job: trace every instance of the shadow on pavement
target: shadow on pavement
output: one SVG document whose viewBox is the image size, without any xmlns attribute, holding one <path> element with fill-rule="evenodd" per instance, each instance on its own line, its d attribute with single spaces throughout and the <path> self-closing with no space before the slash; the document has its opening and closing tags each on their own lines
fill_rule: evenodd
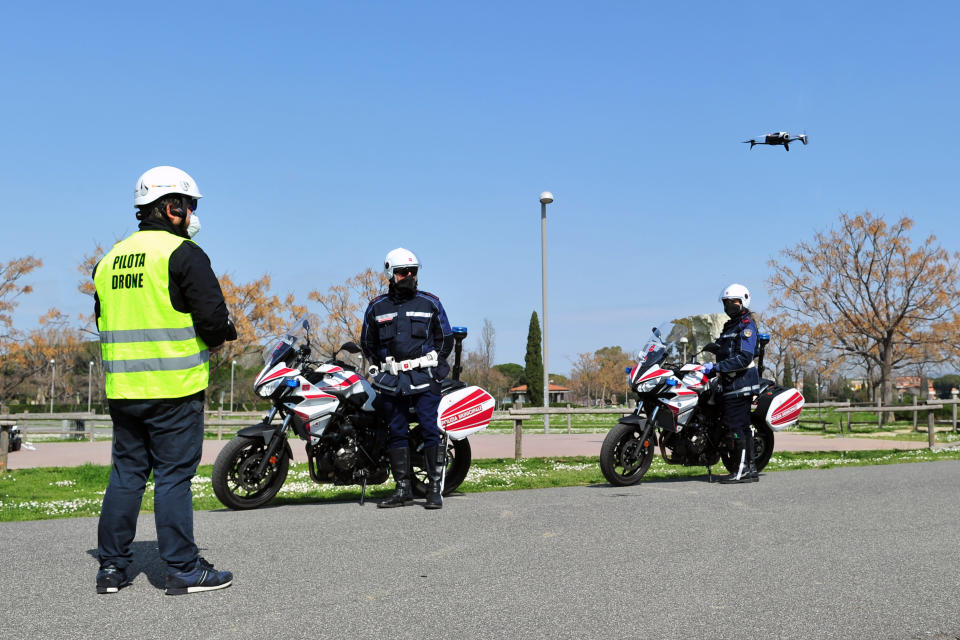
<svg viewBox="0 0 960 640">
<path fill-rule="evenodd" d="M 135 541 L 131 547 L 133 556 L 132 561 L 127 570 L 127 576 L 130 581 L 135 580 L 141 573 L 145 575 L 152 586 L 158 589 L 165 589 L 166 571 L 166 564 L 159 555 L 157 540 L 151 541 Z M 97 561 L 97 549 L 90 549 L 86 552 Z M 93 571 L 95 575 L 96 566 Z"/>
</svg>

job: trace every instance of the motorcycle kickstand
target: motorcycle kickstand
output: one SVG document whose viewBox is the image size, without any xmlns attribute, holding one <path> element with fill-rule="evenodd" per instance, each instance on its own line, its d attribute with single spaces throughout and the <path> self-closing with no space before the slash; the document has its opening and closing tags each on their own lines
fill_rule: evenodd
<svg viewBox="0 0 960 640">
<path fill-rule="evenodd" d="M 360 506 L 364 505 L 365 498 L 365 494 L 367 483 L 367 475 L 366 471 L 361 471 L 361 496 L 359 504 Z"/>
</svg>

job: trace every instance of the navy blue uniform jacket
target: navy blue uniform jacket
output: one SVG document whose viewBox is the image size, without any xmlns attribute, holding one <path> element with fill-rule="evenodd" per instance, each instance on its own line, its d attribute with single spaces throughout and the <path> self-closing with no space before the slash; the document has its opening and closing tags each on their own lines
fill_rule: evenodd
<svg viewBox="0 0 960 640">
<path fill-rule="evenodd" d="M 379 366 L 391 355 L 397 362 L 418 358 L 432 351 L 437 351 L 439 362 L 435 368 L 417 369 L 393 375 L 382 371 L 374 377 L 373 383 L 379 390 L 392 395 L 414 395 L 428 391 L 439 393 L 440 387 L 439 383 L 449 372 L 450 367 L 446 359 L 452 350 L 454 342 L 452 330 L 443 307 L 438 297 L 425 291 L 417 291 L 411 296 L 400 296 L 393 292 L 379 296 L 371 301 L 364 315 L 361 339 L 361 346 L 366 357 L 373 364 Z"/>
<path fill-rule="evenodd" d="M 721 335 L 716 342 L 719 348 L 717 355 L 717 369 L 721 375 L 722 390 L 724 397 L 748 396 L 759 391 L 759 373 L 753 362 L 757 344 L 757 327 L 749 312 L 745 311 L 738 316 L 727 321 L 722 328 Z"/>
</svg>

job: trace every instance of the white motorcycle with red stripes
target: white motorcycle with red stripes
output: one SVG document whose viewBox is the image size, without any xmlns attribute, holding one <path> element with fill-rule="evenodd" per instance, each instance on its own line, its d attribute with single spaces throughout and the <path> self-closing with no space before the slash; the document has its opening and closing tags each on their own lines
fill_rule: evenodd
<svg viewBox="0 0 960 640">
<path fill-rule="evenodd" d="M 722 424 L 719 378 L 705 376 L 703 363 L 685 362 L 686 346 L 695 344 L 687 329 L 667 322 L 655 328 L 640 352 L 636 366 L 629 370 L 629 385 L 639 399 L 634 414 L 623 417 L 607 435 L 601 447 L 600 466 L 605 477 L 612 485 L 625 486 L 637 483 L 649 469 L 658 447 L 663 460 L 669 464 L 688 466 L 706 466 L 712 480 L 711 467 L 721 461 L 732 474 L 738 467 L 741 459 L 728 431 Z M 804 404 L 804 398 L 798 390 L 779 387 L 774 381 L 762 379 L 751 409 L 751 428 L 753 432 L 753 455 L 758 472 L 765 467 L 773 453 L 775 433 L 797 422 Z M 763 372 L 763 354 L 770 335 L 758 334 L 757 365 Z"/>
<path fill-rule="evenodd" d="M 352 366 L 335 358 L 325 362 L 311 361 L 308 320 L 303 319 L 264 351 L 264 366 L 253 383 L 256 393 L 274 405 L 262 423 L 241 429 L 220 453 L 213 467 L 212 486 L 221 503 L 233 509 L 255 509 L 273 500 L 285 482 L 292 454 L 288 436 L 291 432 L 305 442 L 310 478 L 320 484 L 359 485 L 362 505 L 368 485 L 386 482 L 390 475 L 387 446 L 388 431 L 376 389 Z M 467 476 L 471 462 L 470 435 L 487 428 L 494 410 L 494 398 L 480 387 L 467 385 L 459 380 L 461 350 L 467 329 L 454 327 L 455 359 L 452 379 L 442 381 L 438 420 L 446 453 L 443 487 L 444 496 L 456 490 Z M 414 494 L 426 495 L 426 470 L 420 426 L 412 427 L 410 434 Z M 361 351 L 355 343 L 348 342 L 339 349 L 353 354 Z M 410 414 L 411 425 L 416 422 L 416 415 Z"/>
</svg>

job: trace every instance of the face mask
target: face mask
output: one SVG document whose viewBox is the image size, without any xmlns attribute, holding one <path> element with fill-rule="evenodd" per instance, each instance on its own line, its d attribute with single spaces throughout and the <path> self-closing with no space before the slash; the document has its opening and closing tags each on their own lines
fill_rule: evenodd
<svg viewBox="0 0 960 640">
<path fill-rule="evenodd" d="M 190 221 L 187 227 L 186 231 L 189 237 L 192 238 L 196 236 L 201 229 L 201 223 L 196 213 L 192 213 L 190 216 Z"/>
<path fill-rule="evenodd" d="M 734 318 L 741 314 L 742 308 L 733 301 L 731 300 L 724 300 L 724 311 L 730 318 Z"/>
<path fill-rule="evenodd" d="M 408 277 L 401 281 L 397 281 L 395 285 L 398 291 L 405 293 L 412 293 L 416 291 L 417 285 L 416 278 L 411 276 L 412 277 Z"/>
</svg>

